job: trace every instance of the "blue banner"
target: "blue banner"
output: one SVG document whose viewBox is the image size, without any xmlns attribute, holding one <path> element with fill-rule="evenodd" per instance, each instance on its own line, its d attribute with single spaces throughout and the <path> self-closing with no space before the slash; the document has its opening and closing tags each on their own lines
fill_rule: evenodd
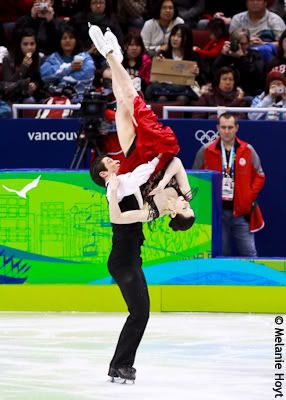
<svg viewBox="0 0 286 400">
<path fill-rule="evenodd" d="M 239 127 L 238 136 L 252 145 L 258 154 L 261 160 L 262 166 L 266 176 L 266 180 L 264 188 L 258 198 L 258 202 L 261 207 L 265 221 L 265 228 L 256 234 L 256 239 L 258 255 L 265 257 L 286 257 L 286 248 L 285 244 L 286 234 L 285 230 L 286 224 L 286 167 L 284 163 L 286 144 L 286 122 L 280 121 L 239 121 Z M 164 122 L 173 128 L 178 138 L 181 149 L 179 156 L 187 170 L 192 167 L 196 153 L 202 145 L 209 143 L 217 133 L 216 122 L 211 120 L 171 119 Z"/>
<path fill-rule="evenodd" d="M 286 169 L 283 163 L 286 144 L 286 122 L 280 121 L 241 121 L 238 136 L 253 145 L 261 159 L 262 165 L 266 175 L 266 184 L 258 199 L 260 205 L 262 209 L 266 224 L 265 228 L 256 234 L 257 245 L 259 256 L 268 257 L 276 256 L 281 258 L 286 256 L 285 236 L 284 228 L 286 224 L 286 209 L 285 205 L 286 197 Z M 37 119 L 19 119 L 15 120 L 0 120 L 1 134 L 1 147 L 0 168 L 69 168 L 76 149 L 75 141 L 80 128 L 80 122 L 76 119 L 41 120 Z M 179 155 L 188 170 L 192 167 L 195 155 L 200 146 L 209 142 L 217 134 L 216 122 L 210 120 L 172 119 L 164 121 L 173 128 L 179 140 L 181 148 Z"/>
</svg>

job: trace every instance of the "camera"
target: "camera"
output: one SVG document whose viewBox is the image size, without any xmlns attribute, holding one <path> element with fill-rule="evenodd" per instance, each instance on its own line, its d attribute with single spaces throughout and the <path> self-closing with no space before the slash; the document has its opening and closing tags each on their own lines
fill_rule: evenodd
<svg viewBox="0 0 286 400">
<path fill-rule="evenodd" d="M 107 109 L 107 105 L 111 98 L 112 94 L 112 89 L 104 89 L 103 91 L 99 92 L 93 87 L 86 89 L 83 96 L 79 113 L 81 118 L 82 124 L 82 128 L 86 135 L 86 139 L 92 143 L 96 143 L 96 138 L 99 136 L 105 135 L 112 130 L 109 125 L 105 120 L 105 110 Z"/>
<path fill-rule="evenodd" d="M 234 39 L 234 41 L 233 39 L 230 43 L 230 51 L 233 52 L 233 53 L 238 51 L 240 47 L 239 45 L 239 41 Z"/>
<path fill-rule="evenodd" d="M 38 9 L 41 11 L 46 11 L 44 12 L 48 11 L 49 5 L 49 3 L 47 2 L 39 2 L 38 5 Z"/>
</svg>

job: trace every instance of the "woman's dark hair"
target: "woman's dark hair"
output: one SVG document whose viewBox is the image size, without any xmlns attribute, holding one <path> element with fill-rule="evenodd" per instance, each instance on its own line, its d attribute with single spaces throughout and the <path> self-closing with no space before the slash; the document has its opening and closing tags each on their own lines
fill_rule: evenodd
<svg viewBox="0 0 286 400">
<path fill-rule="evenodd" d="M 191 228 L 195 221 L 195 216 L 185 217 L 181 214 L 177 214 L 174 218 L 173 217 L 169 223 L 169 227 L 174 231 L 185 231 Z"/>
<path fill-rule="evenodd" d="M 181 32 L 182 40 L 181 46 L 183 50 L 183 59 L 186 60 L 191 60 L 194 53 L 193 50 L 193 38 L 192 31 L 187 24 L 178 24 L 173 27 L 171 31 L 168 43 L 168 48 L 165 53 L 164 51 L 164 56 L 169 59 L 169 58 L 172 59 L 172 54 L 171 37 L 173 36 L 179 31 Z"/>
<path fill-rule="evenodd" d="M 216 19 L 212 19 L 208 24 L 207 29 L 218 39 L 228 38 L 229 34 L 228 33 L 228 29 L 226 25 L 223 20 L 219 18 L 214 18 Z"/>
<path fill-rule="evenodd" d="M 57 52 L 62 55 L 63 55 L 63 50 L 61 46 L 61 41 L 64 34 L 66 33 L 75 38 L 76 40 L 76 44 L 74 49 L 72 55 L 76 55 L 77 54 L 81 51 L 81 47 L 79 38 L 74 27 L 73 26 L 68 24 L 64 24 L 61 28 L 59 32 L 58 41 L 58 47 Z"/>
<path fill-rule="evenodd" d="M 105 187 L 105 180 L 98 174 L 103 171 L 107 171 L 107 169 L 103 162 L 103 160 L 106 156 L 107 155 L 103 155 L 99 156 L 91 163 L 90 168 L 90 174 L 92 179 L 96 184 L 100 186 Z"/>
<path fill-rule="evenodd" d="M 282 45 L 283 41 L 286 37 L 286 30 L 284 30 L 279 38 L 277 50 L 277 58 L 282 59 L 284 59 L 285 58 L 284 53 L 283 47 Z"/>
<path fill-rule="evenodd" d="M 108 17 L 110 17 L 114 12 L 113 5 L 111 0 L 105 0 L 105 8 L 104 15 Z M 85 13 L 91 13 L 91 0 L 86 0 L 85 3 L 84 7 L 83 9 Z"/>
<path fill-rule="evenodd" d="M 239 83 L 239 77 L 237 72 L 230 67 L 227 67 L 225 66 L 216 71 L 213 82 L 213 86 L 214 88 L 218 88 L 220 82 L 221 76 L 230 73 L 232 73 L 234 80 L 234 90 L 236 89 Z"/>
<path fill-rule="evenodd" d="M 160 14 L 162 6 L 162 4 L 166 1 L 171 1 L 173 4 L 174 8 L 174 12 L 173 21 L 178 15 L 178 10 L 176 5 L 173 0 L 158 0 L 160 1 L 155 1 L 152 6 L 152 18 L 157 20 L 160 19 Z"/>
<path fill-rule="evenodd" d="M 18 30 L 15 34 L 14 48 L 12 50 L 12 54 L 14 59 L 15 65 L 19 65 L 23 62 L 24 55 L 21 49 L 21 43 L 23 38 L 26 37 L 34 37 L 36 44 L 36 49 L 32 56 L 33 61 L 32 66 L 35 70 L 38 70 L 39 66 L 39 53 L 37 39 L 36 34 L 34 30 L 30 28 L 23 28 L 25 29 Z"/>
<path fill-rule="evenodd" d="M 130 45 L 134 43 L 139 46 L 141 47 L 141 51 L 140 56 L 141 56 L 146 52 L 143 40 L 140 34 L 131 32 L 127 34 L 124 39 L 124 49 L 125 49 Z"/>
</svg>

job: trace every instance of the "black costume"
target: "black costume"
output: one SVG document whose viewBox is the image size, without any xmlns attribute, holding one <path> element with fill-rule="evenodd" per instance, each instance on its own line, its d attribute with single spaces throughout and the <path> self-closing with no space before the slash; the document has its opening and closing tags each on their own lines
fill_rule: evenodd
<svg viewBox="0 0 286 400">
<path fill-rule="evenodd" d="M 111 252 L 108 261 L 108 270 L 118 285 L 121 291 L 130 313 L 121 332 L 114 355 L 110 364 L 109 376 L 117 376 L 112 369 L 116 369 L 123 367 L 132 367 L 135 358 L 136 352 L 141 340 L 148 321 L 150 305 L 148 290 L 145 278 L 142 269 L 141 247 L 144 241 L 144 237 L 142 229 L 142 223 L 137 222 L 130 224 L 112 224 L 113 234 Z M 134 195 L 122 198 L 124 199 L 118 204 L 122 212 L 132 210 L 139 209 L 137 201 Z"/>
</svg>

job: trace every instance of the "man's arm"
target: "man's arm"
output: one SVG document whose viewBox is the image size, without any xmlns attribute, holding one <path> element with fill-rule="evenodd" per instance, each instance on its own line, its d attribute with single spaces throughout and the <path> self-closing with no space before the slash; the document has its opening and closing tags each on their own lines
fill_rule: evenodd
<svg viewBox="0 0 286 400">
<path fill-rule="evenodd" d="M 109 206 L 110 222 L 117 224 L 129 224 L 137 222 L 144 222 L 148 220 L 149 213 L 148 209 L 138 210 L 134 210 L 123 212 L 121 211 L 118 204 L 117 191 L 119 183 L 118 179 L 115 174 L 111 176 L 109 181 L 110 193 Z"/>
<path fill-rule="evenodd" d="M 120 182 L 117 191 L 117 198 L 119 203 L 123 197 L 128 196 L 134 194 L 138 190 L 140 186 L 147 182 L 147 181 L 155 170 L 156 166 L 158 165 L 159 159 L 160 158 L 156 157 L 152 161 L 139 165 L 133 172 L 125 174 L 120 175 Z M 111 192 L 109 186 L 107 188 L 107 197 L 110 202 Z"/>
<path fill-rule="evenodd" d="M 259 193 L 262 189 L 264 185 L 265 181 L 265 176 L 262 167 L 260 159 L 258 155 L 254 149 L 249 143 L 248 146 L 251 150 L 252 154 L 252 166 L 254 170 L 254 178 L 252 182 L 252 189 L 253 201 L 254 201 Z"/>
</svg>

